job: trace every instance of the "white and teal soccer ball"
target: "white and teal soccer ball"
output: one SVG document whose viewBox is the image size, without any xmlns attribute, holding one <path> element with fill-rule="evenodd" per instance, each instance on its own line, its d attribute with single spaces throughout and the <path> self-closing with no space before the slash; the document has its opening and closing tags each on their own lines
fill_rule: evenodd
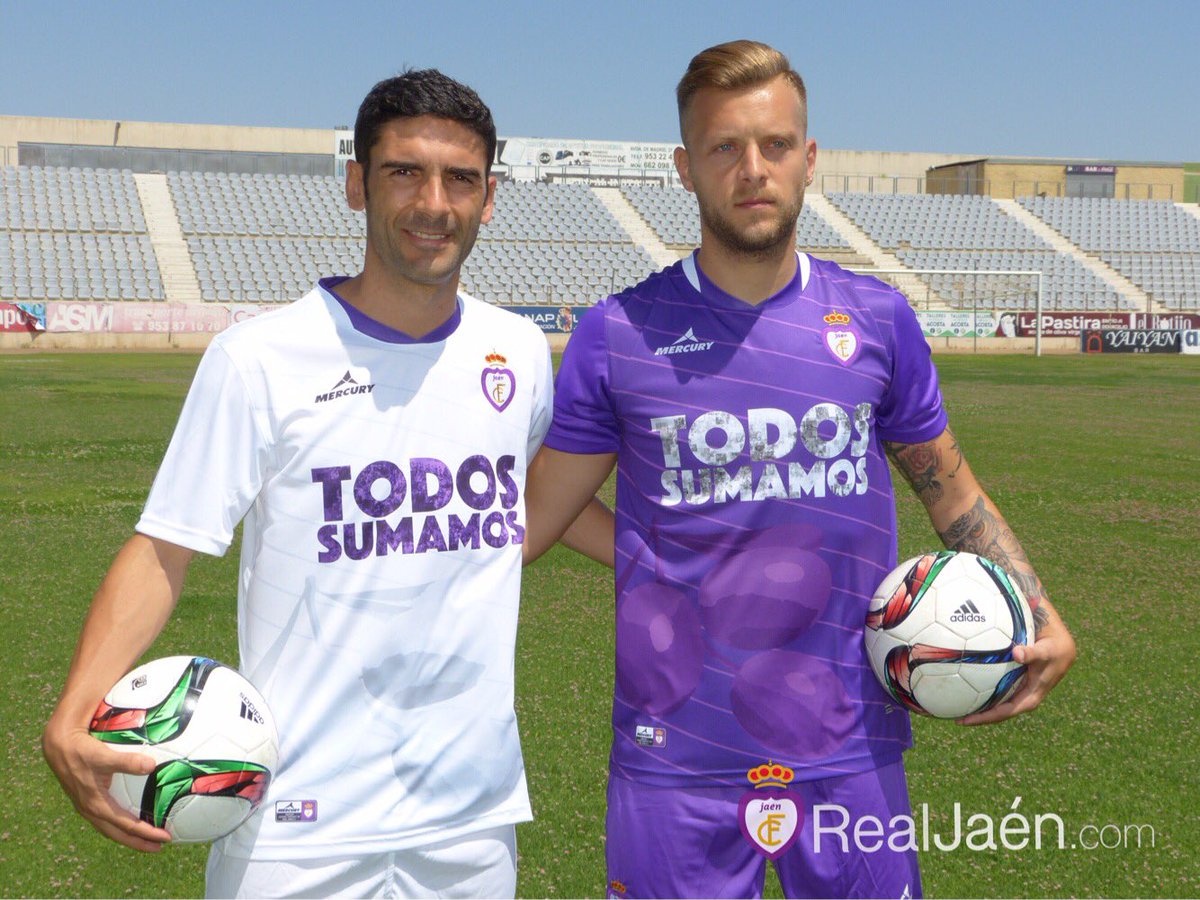
<svg viewBox="0 0 1200 900">
<path fill-rule="evenodd" d="M 1012 658 L 1016 644 L 1033 644 L 1033 622 L 1030 607 L 1018 586 L 1001 567 L 982 557 L 966 552 L 943 551 L 915 557 L 898 566 L 882 582 L 869 605 L 864 644 L 873 671 L 887 692 L 900 704 L 912 711 L 940 718 L 956 718 L 988 709 L 1012 697 L 1024 679 L 1025 667 Z"/>
<path fill-rule="evenodd" d="M 214 841 L 237 828 L 263 801 L 278 761 L 278 741 L 274 721 L 261 694 L 235 670 L 207 657 L 177 656 L 154 660 L 128 673 L 110 690 L 93 715 L 89 733 L 116 749 L 150 755 L 158 764 L 148 777 L 115 773 L 109 792 L 121 807 L 152 825 L 166 829 L 178 843 Z"/>
</svg>

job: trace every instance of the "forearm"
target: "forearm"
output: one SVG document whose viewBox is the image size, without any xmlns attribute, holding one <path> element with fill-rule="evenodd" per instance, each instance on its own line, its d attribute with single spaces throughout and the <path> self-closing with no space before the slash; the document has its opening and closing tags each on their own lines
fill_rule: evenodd
<svg viewBox="0 0 1200 900">
<path fill-rule="evenodd" d="M 973 475 L 952 432 L 948 428 L 934 440 L 917 444 L 885 443 L 888 454 L 922 501 L 933 525 L 947 548 L 983 556 L 1003 568 L 1027 597 L 1034 619 L 1034 644 L 1013 646 L 1013 659 L 1027 668 L 1024 683 L 1015 696 L 987 710 L 965 717 L 961 723 L 971 725 L 995 722 L 1034 709 L 1064 676 L 1076 658 L 1075 641 L 1049 600 L 1028 556 L 999 511 Z"/>
<path fill-rule="evenodd" d="M 955 435 L 948 429 L 935 440 L 917 444 L 885 444 L 888 454 L 926 508 L 932 524 L 946 547 L 953 550 L 971 552 L 991 560 L 1006 571 L 1026 596 L 1035 619 L 1035 630 L 1039 631 L 1057 616 L 1049 602 L 1044 588 L 1025 551 L 998 509 L 980 485 L 965 458 Z"/>
<path fill-rule="evenodd" d="M 601 514 L 590 507 L 598 490 L 610 473 L 615 462 L 615 454 L 574 454 L 543 447 L 531 463 L 526 480 L 526 532 L 523 545 L 523 560 L 526 565 L 532 563 L 561 538 L 583 513 L 587 516 L 572 539 L 582 544 L 578 549 L 601 562 L 612 557 L 611 548 L 606 553 L 582 549 L 583 542 L 591 547 L 603 527 L 597 525 Z M 607 538 L 611 541 L 612 532 L 610 527 Z"/>
<path fill-rule="evenodd" d="M 1024 549 L 995 505 L 983 491 L 975 491 L 965 510 L 930 508 L 931 521 L 947 549 L 969 552 L 987 558 L 1004 569 L 1021 589 L 1029 603 L 1035 622 L 1035 631 L 1039 631 L 1058 616 L 1046 595 L 1044 587 Z"/>
<path fill-rule="evenodd" d="M 598 498 L 593 498 L 563 535 L 561 542 L 571 549 L 611 568 L 615 567 L 615 516 Z"/>
<path fill-rule="evenodd" d="M 63 693 L 48 727 L 85 728 L 97 704 L 107 690 L 128 671 L 161 631 L 175 606 L 191 552 L 167 543 L 136 535 L 122 547 L 96 593 L 86 619 L 71 663 Z"/>
</svg>

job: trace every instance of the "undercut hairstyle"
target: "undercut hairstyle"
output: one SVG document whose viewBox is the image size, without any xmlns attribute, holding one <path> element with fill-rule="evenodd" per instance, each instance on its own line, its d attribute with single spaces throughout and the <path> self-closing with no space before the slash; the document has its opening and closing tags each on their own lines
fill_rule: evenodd
<svg viewBox="0 0 1200 900">
<path fill-rule="evenodd" d="M 681 136 L 685 137 L 683 133 L 688 110 L 695 95 L 701 89 L 735 90 L 759 85 L 783 76 L 796 91 L 801 101 L 805 125 L 807 125 L 807 96 L 804 82 L 783 53 L 763 43 L 749 40 L 737 40 L 717 45 L 702 51 L 693 57 L 676 90 Z"/>
<path fill-rule="evenodd" d="M 354 129 L 355 159 L 367 172 L 371 149 L 377 141 L 384 125 L 393 120 L 427 115 L 458 122 L 477 134 L 484 141 L 486 153 L 485 175 L 489 173 L 497 143 L 496 130 L 490 110 L 474 90 L 434 69 L 410 70 L 397 76 L 381 81 L 374 86 L 360 105 Z"/>
</svg>

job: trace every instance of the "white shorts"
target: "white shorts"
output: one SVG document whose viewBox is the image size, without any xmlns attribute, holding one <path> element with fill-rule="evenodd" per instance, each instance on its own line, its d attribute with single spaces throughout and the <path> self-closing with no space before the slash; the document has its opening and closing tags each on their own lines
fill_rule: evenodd
<svg viewBox="0 0 1200 900">
<path fill-rule="evenodd" d="M 215 845 L 210 852 L 206 875 L 206 897 L 215 898 L 355 897 L 360 898 L 513 898 L 516 892 L 516 856 L 515 825 L 505 825 L 436 844 L 361 857 L 334 857 L 283 861 L 242 859 L 223 855 Z"/>
</svg>

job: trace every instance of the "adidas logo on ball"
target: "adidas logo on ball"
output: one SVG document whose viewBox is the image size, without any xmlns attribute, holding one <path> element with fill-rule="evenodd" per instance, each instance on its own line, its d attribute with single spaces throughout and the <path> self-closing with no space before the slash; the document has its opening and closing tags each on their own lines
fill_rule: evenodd
<svg viewBox="0 0 1200 900">
<path fill-rule="evenodd" d="M 981 614 L 974 602 L 970 600 L 958 608 L 950 617 L 950 622 L 954 623 L 961 622 L 986 622 L 985 616 Z"/>
<path fill-rule="evenodd" d="M 241 704 L 239 713 L 240 717 L 261 725 L 265 721 L 252 702 L 244 695 L 244 694 L 240 696 Z"/>
</svg>

